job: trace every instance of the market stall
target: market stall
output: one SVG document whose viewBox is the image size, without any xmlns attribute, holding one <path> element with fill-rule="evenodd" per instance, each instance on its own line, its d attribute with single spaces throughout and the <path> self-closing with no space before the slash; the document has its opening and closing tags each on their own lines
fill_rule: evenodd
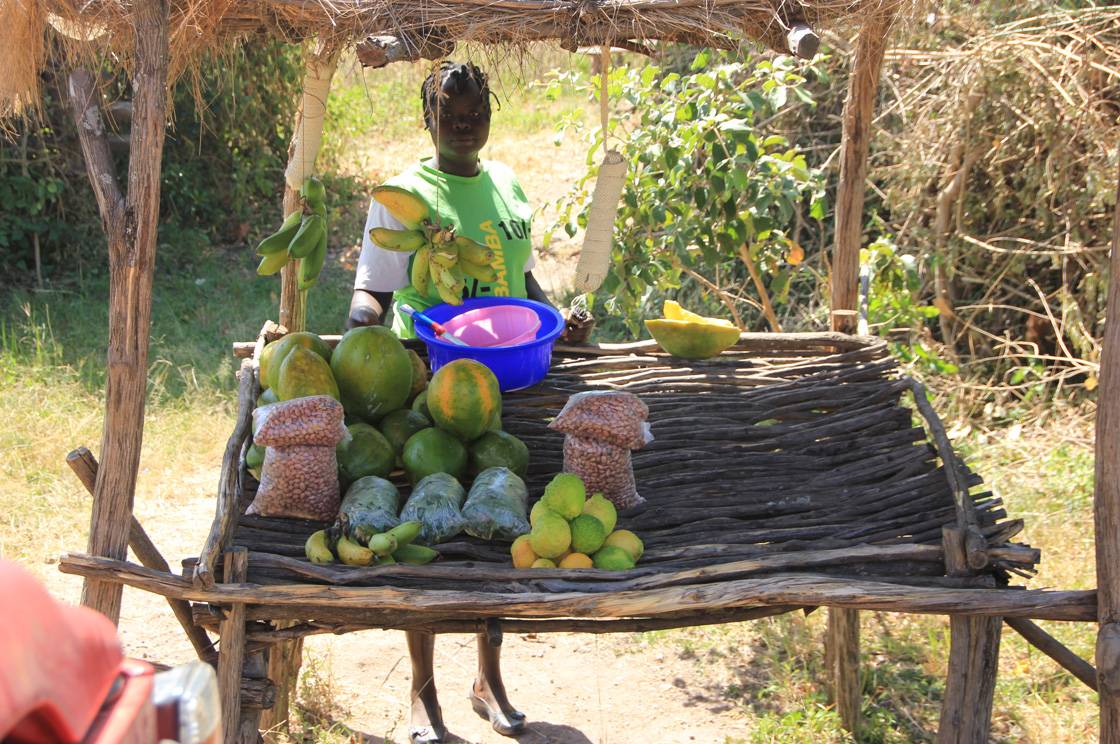
<svg viewBox="0 0 1120 744">
<path fill-rule="evenodd" d="M 71 464 L 95 496 L 88 553 L 64 556 L 61 569 L 88 577 L 83 602 L 117 619 L 123 583 L 165 596 L 200 656 L 217 663 L 223 688 L 227 741 L 256 740 L 261 710 L 285 710 L 294 640 L 313 633 L 382 628 L 565 630 L 597 632 L 725 622 L 827 605 L 831 664 L 839 711 L 850 729 L 858 725 L 858 608 L 950 615 L 953 644 L 939 740 L 986 742 L 1002 619 L 1101 693 L 1101 742 L 1120 742 L 1120 393 L 1120 325 L 1109 324 L 1101 366 L 1096 497 L 1099 593 L 1012 589 L 1010 578 L 1030 575 L 1038 552 L 1010 542 L 1021 526 L 956 458 L 920 387 L 898 375 L 881 342 L 840 333 L 745 335 L 734 349 L 706 363 L 675 360 L 650 346 L 557 348 L 556 365 L 542 385 L 507 397 L 502 424 L 532 447 L 527 485 L 534 498 L 561 463 L 558 437 L 545 426 L 573 392 L 609 388 L 635 393 L 648 405 L 655 442 L 633 455 L 634 479 L 647 503 L 618 517 L 646 536 L 647 553 L 634 569 L 616 572 L 556 569 L 538 574 L 510 567 L 507 550 L 466 538 L 443 545 L 441 560 L 424 566 L 319 566 L 300 555 L 308 531 L 321 525 L 245 515 L 255 485 L 243 466 L 259 389 L 259 354 L 278 329 L 267 325 L 240 369 L 238 424 L 228 444 L 211 535 L 180 575 L 157 551 L 131 513 L 143 422 L 167 85 L 205 50 L 225 48 L 263 33 L 298 42 L 317 38 L 286 181 L 285 216 L 297 209 L 298 188 L 313 171 L 323 105 L 339 50 L 353 44 L 369 65 L 442 56 L 457 41 L 506 44 L 549 39 L 566 48 L 606 45 L 643 51 L 653 38 L 733 48 L 741 35 L 802 56 L 816 49 L 815 28 L 846 21 L 860 23 L 845 114 L 832 279 L 832 331 L 853 331 L 866 157 L 880 63 L 900 3 L 592 2 L 509 0 L 495 3 L 295 2 L 63 2 L 7 2 L 12 17 L 0 31 L 0 57 L 7 73 L 0 87 L 4 112 L 18 111 L 37 96 L 38 73 L 50 51 L 74 65 L 68 88 L 94 191 L 108 235 L 111 279 L 107 399 L 101 462 L 77 450 Z M 128 68 L 135 83 L 128 185 L 114 175 L 94 78 L 81 64 L 107 58 Z M 1098 672 L 1028 621 L 1028 617 L 1099 622 Z M 279 320 L 286 332 L 303 328 L 295 265 L 285 268 Z M 916 427 L 904 399 L 911 395 L 926 428 Z M 1110 308 L 1120 307 L 1120 285 L 1113 281 Z M 1120 276 L 1120 252 L 1113 237 L 1113 273 Z M 131 545 L 144 567 L 125 561 Z M 218 633 L 218 652 L 206 631 Z"/>
</svg>

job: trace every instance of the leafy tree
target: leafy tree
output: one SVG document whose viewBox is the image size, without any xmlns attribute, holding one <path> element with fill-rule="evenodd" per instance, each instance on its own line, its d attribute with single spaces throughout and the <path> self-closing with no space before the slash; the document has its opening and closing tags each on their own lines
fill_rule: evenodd
<svg viewBox="0 0 1120 744">
<path fill-rule="evenodd" d="M 790 230 L 798 219 L 823 219 L 826 211 L 823 173 L 808 164 L 804 155 L 781 134 L 766 132 L 768 121 L 793 107 L 813 105 L 803 84 L 813 68 L 785 57 L 749 63 L 720 53 L 700 51 L 685 74 L 666 72 L 651 64 L 638 69 L 614 68 L 609 75 L 609 96 L 616 109 L 609 122 L 608 144 L 617 141 L 628 164 L 628 174 L 615 227 L 611 271 L 598 293 L 612 313 L 623 316 L 634 333 L 653 295 L 678 291 L 689 276 L 718 298 L 741 326 L 744 307 L 784 303 L 805 253 Z M 603 133 L 595 129 L 588 153 L 589 172 L 560 203 L 560 226 L 572 237 L 585 225 Z M 595 92 L 599 81 L 574 74 L 555 76 L 550 93 L 569 82 Z M 759 301 L 748 297 L 759 292 Z"/>
</svg>

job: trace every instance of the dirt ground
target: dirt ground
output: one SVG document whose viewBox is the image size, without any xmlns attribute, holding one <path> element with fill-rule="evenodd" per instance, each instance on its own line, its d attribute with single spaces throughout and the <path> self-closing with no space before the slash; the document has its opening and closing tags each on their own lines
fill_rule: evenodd
<svg viewBox="0 0 1120 744">
<path fill-rule="evenodd" d="M 531 744 L 659 744 L 663 742 L 722 742 L 747 736 L 745 717 L 719 695 L 728 670 L 717 668 L 701 676 L 694 661 L 678 656 L 680 650 L 671 644 L 635 644 L 632 636 L 553 634 L 537 636 L 507 635 L 504 645 L 503 671 L 511 699 L 529 717 L 528 731 L 517 740 Z M 329 698 L 336 721 L 352 731 L 351 740 L 378 744 L 407 743 L 410 670 L 403 632 L 367 631 L 341 636 L 318 636 L 306 639 L 304 673 L 319 697 Z M 183 557 L 196 555 L 206 536 L 214 509 L 212 491 L 220 476 L 217 466 L 183 475 L 185 493 L 162 500 L 137 500 L 137 517 L 174 568 Z M 467 698 L 477 662 L 473 635 L 444 635 L 436 642 L 436 674 L 445 720 L 456 742 L 508 742 L 472 711 Z M 193 651 L 165 602 L 157 596 L 126 587 L 119 633 L 129 655 L 172 664 L 193 659 Z M 75 604 L 80 598 L 81 580 L 58 572 L 50 563 L 36 568 L 54 595 Z"/>
</svg>

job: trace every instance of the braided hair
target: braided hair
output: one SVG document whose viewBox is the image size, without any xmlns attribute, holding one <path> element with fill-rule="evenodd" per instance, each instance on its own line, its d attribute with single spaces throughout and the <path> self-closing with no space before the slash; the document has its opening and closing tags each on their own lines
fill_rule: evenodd
<svg viewBox="0 0 1120 744">
<path fill-rule="evenodd" d="M 497 99 L 489 88 L 487 75 L 471 62 L 461 63 L 444 60 L 438 69 L 427 76 L 421 85 L 421 96 L 425 128 L 432 128 L 435 111 L 444 86 L 448 81 L 452 82 L 454 92 L 459 93 L 463 92 L 469 82 L 474 81 L 479 88 L 482 100 L 483 113 L 489 119 L 491 115 L 490 101 L 492 96 Z"/>
</svg>

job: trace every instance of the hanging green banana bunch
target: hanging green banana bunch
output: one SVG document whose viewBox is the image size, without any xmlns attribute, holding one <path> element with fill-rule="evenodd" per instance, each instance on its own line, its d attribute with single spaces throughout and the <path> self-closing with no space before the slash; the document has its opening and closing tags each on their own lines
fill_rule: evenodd
<svg viewBox="0 0 1120 744">
<path fill-rule="evenodd" d="M 257 247 L 257 253 L 263 257 L 257 269 L 259 275 L 265 276 L 277 273 L 292 259 L 303 259 L 297 273 L 297 285 L 299 289 L 306 289 L 315 283 L 325 261 L 328 230 L 326 219 L 326 188 L 318 178 L 311 176 L 305 180 L 300 190 L 302 206 L 287 216 L 279 230 L 263 239 Z"/>
</svg>

